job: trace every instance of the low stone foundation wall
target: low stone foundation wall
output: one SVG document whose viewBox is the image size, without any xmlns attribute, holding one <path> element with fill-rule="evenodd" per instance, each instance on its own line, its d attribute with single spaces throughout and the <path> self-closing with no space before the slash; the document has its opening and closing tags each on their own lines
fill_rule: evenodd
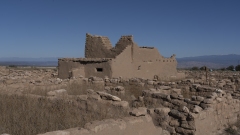
<svg viewBox="0 0 240 135">
<path fill-rule="evenodd" d="M 135 116 L 126 117 L 122 119 L 112 120 L 114 119 L 109 119 L 101 121 L 96 121 L 86 124 L 84 128 L 78 129 L 79 128 L 74 128 L 62 131 L 58 131 L 50 132 L 43 134 L 38 134 L 41 135 L 169 135 L 169 133 L 165 130 L 164 130 L 160 127 L 158 127 L 154 126 L 151 116 L 147 115 L 146 116 L 134 117 Z"/>
<path fill-rule="evenodd" d="M 204 135 L 202 134 L 211 135 L 217 135 L 227 128 L 229 124 L 230 125 L 233 124 L 238 121 L 239 121 L 240 109 L 240 104 L 239 100 L 235 99 L 227 98 L 222 98 L 222 100 L 219 100 L 209 108 L 207 110 L 203 110 L 203 111 L 197 114 L 193 114 L 193 115 L 195 119 L 196 132 L 194 133 L 197 135 Z"/>
</svg>

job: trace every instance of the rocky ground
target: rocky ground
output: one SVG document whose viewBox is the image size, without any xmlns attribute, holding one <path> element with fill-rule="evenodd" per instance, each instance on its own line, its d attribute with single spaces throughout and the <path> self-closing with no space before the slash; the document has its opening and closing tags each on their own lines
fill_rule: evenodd
<svg viewBox="0 0 240 135">
<path fill-rule="evenodd" d="M 186 73 L 186 79 L 177 81 L 167 82 L 159 80 L 148 80 L 140 78 L 124 79 L 120 78 L 102 78 L 94 77 L 86 78 L 78 77 L 80 78 L 61 79 L 57 78 L 57 69 L 25 69 L 0 67 L 0 85 L 1 95 L 6 93 L 9 95 L 18 94 L 18 96 L 28 95 L 29 98 L 38 99 L 38 102 L 43 99 L 47 99 L 47 103 L 57 104 L 56 101 L 63 100 L 64 104 L 71 105 L 81 113 L 85 112 L 87 115 L 81 115 L 81 117 L 75 116 L 75 119 L 83 121 L 82 117 L 84 117 L 85 122 L 63 127 L 56 127 L 53 129 L 40 129 L 34 133 L 41 133 L 54 130 L 63 130 L 69 128 L 74 128 L 70 126 L 84 126 L 88 122 L 96 120 L 120 118 L 130 116 L 137 117 L 149 115 L 153 120 L 155 126 L 161 127 L 165 134 L 170 134 L 174 135 L 181 134 L 206 134 L 210 132 L 199 131 L 198 128 L 204 127 L 207 124 L 202 124 L 198 119 L 204 114 L 206 110 L 216 114 L 211 122 L 219 123 L 214 119 L 219 119 L 225 117 L 220 124 L 214 126 L 210 129 L 215 129 L 219 132 L 213 134 L 239 134 L 240 127 L 238 123 L 240 91 L 240 72 L 228 71 L 214 71 L 213 72 L 181 70 Z M 11 132 L 8 130 L 0 128 L 0 132 L 13 134 L 17 132 Z M 86 132 L 91 132 L 91 128 L 86 128 Z M 88 114 L 94 114 L 90 117 Z M 62 105 L 62 108 L 67 107 Z M 1 121 L 5 118 L 0 118 Z M 26 134 L 34 134 L 32 133 L 25 133 Z M 209 120 L 211 118 L 209 114 Z M 88 117 L 87 121 L 85 117 Z M 5 128 L 10 125 L 6 125 Z"/>
</svg>

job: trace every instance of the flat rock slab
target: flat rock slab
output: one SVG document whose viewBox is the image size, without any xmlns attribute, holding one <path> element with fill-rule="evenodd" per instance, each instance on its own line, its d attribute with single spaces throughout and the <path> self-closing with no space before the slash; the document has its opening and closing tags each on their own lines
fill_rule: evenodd
<svg viewBox="0 0 240 135">
<path fill-rule="evenodd" d="M 172 88 L 169 86 L 159 86 L 159 89 L 164 90 L 170 90 Z"/>
<path fill-rule="evenodd" d="M 37 134 L 40 135 L 70 135 L 70 132 L 66 131 L 62 131 L 58 130 L 58 131 L 49 132 L 42 134 Z"/>
<path fill-rule="evenodd" d="M 114 96 L 105 92 L 103 92 L 97 91 L 97 95 L 98 93 L 102 99 L 103 98 L 107 100 L 120 101 L 122 100 L 119 98 L 120 97 Z"/>
<path fill-rule="evenodd" d="M 68 95 L 66 90 L 64 89 L 58 89 L 60 90 L 56 90 L 47 92 L 47 96 L 57 96 L 55 97 L 67 96 Z"/>
</svg>

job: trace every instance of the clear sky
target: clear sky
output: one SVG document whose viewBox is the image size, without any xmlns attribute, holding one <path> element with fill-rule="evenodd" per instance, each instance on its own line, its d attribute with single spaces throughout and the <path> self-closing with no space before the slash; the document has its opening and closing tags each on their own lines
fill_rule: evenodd
<svg viewBox="0 0 240 135">
<path fill-rule="evenodd" d="M 84 57 L 85 37 L 86 33 L 107 36 L 110 38 L 112 44 L 115 45 L 121 35 L 133 35 L 135 42 L 140 46 L 152 46 L 157 48 L 163 56 L 168 57 L 175 53 L 177 57 L 182 57 L 206 55 L 240 54 L 240 0 L 0 0 L 0 57 Z"/>
</svg>

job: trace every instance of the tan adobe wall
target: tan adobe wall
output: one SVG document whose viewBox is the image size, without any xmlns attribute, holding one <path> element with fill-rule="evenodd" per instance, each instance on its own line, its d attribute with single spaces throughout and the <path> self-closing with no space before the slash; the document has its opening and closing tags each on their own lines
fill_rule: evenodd
<svg viewBox="0 0 240 135">
<path fill-rule="evenodd" d="M 75 68 L 79 68 L 84 66 L 79 63 L 71 61 L 63 60 L 58 60 L 58 77 L 62 79 L 70 78 L 69 77 L 69 71 L 70 71 Z"/>
<path fill-rule="evenodd" d="M 90 61 L 91 60 L 86 59 L 85 61 L 83 60 L 80 61 L 75 59 L 59 59 L 58 64 L 58 72 L 59 78 L 64 79 L 71 77 L 75 77 L 73 76 L 70 75 L 77 75 L 75 76 L 76 78 L 80 74 L 84 77 L 89 77 L 94 76 L 103 78 L 106 76 L 112 76 L 111 67 L 111 60 L 104 60 L 102 61 L 98 59 L 95 61 L 94 59 Z M 77 70 L 77 69 L 81 69 L 82 70 Z M 82 75 L 81 73 L 85 72 Z M 73 72 L 74 74 L 70 73 Z M 77 72 L 79 73 L 76 73 Z"/>
<path fill-rule="evenodd" d="M 135 44 L 134 43 L 133 47 L 129 46 L 119 55 L 113 60 L 112 69 L 113 74 L 112 77 L 118 77 L 120 76 L 124 78 L 130 78 L 135 77 L 149 79 L 153 79 L 154 75 L 158 75 L 160 79 L 161 78 L 164 79 L 164 78 L 177 75 L 177 69 L 176 71 L 177 62 L 175 58 L 176 57 L 169 58 L 165 58 L 161 56 L 156 48 L 151 49 L 149 48 L 140 48 Z"/>
<path fill-rule="evenodd" d="M 111 67 L 111 61 L 106 62 L 92 63 L 90 63 L 86 64 L 85 67 L 85 77 L 89 77 L 94 76 L 104 78 L 106 76 L 112 76 Z M 101 73 L 101 71 L 97 71 L 96 67 L 97 68 L 101 68 L 103 69 Z"/>
</svg>

